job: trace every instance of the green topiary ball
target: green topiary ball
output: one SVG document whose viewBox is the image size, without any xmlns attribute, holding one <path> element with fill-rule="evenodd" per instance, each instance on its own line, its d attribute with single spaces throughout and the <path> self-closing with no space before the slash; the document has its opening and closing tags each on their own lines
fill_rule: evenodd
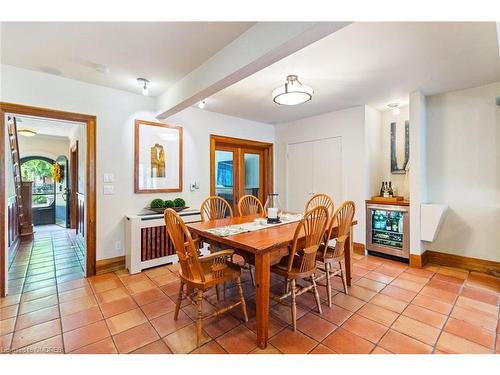
<svg viewBox="0 0 500 375">
<path fill-rule="evenodd" d="M 186 204 L 184 199 L 180 198 L 176 198 L 176 200 L 175 198 L 173 202 L 176 208 L 177 207 L 181 207 L 179 208 L 185 207 Z"/>
<path fill-rule="evenodd" d="M 172 208 L 176 205 L 174 205 L 174 201 L 170 200 L 165 200 L 164 203 L 164 208 Z"/>
<path fill-rule="evenodd" d="M 150 205 L 151 208 L 162 208 L 164 205 L 164 201 L 161 199 L 157 198 L 152 201 Z"/>
</svg>

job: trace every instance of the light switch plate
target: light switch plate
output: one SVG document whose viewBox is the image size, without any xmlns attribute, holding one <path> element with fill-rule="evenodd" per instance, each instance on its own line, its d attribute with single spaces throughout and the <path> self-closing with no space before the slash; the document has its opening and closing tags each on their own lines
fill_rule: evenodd
<svg viewBox="0 0 500 375">
<path fill-rule="evenodd" d="M 114 193 L 114 185 L 108 184 L 106 185 L 104 185 L 103 192 L 104 195 L 113 195 Z"/>
<path fill-rule="evenodd" d="M 110 183 L 114 182 L 114 174 L 112 173 L 104 173 L 103 178 L 104 183 Z"/>
</svg>

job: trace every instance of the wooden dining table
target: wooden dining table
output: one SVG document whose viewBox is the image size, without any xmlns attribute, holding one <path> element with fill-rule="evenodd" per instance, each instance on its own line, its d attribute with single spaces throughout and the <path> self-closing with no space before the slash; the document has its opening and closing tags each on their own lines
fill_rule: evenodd
<svg viewBox="0 0 500 375">
<path fill-rule="evenodd" d="M 257 345 L 262 349 L 266 348 L 268 340 L 269 320 L 270 274 L 272 265 L 278 263 L 282 257 L 288 255 L 298 222 L 285 223 L 264 229 L 227 236 L 218 236 L 206 231 L 210 229 L 230 225 L 242 224 L 254 221 L 259 215 L 244 216 L 200 222 L 186 224 L 190 231 L 206 243 L 220 247 L 233 249 L 238 254 L 246 258 L 254 256 L 256 296 L 256 317 Z M 352 256 L 352 225 L 349 238 L 346 242 L 345 255 L 345 264 L 347 284 L 351 286 Z M 334 224 L 331 238 L 336 238 L 338 227 Z M 358 221 L 353 221 L 354 226 Z"/>
</svg>

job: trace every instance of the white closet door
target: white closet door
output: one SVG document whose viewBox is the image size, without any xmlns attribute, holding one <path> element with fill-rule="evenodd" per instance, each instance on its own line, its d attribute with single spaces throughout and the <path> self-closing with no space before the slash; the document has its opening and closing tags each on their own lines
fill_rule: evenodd
<svg viewBox="0 0 500 375">
<path fill-rule="evenodd" d="M 288 144 L 287 173 L 287 199 L 286 210 L 294 212 L 303 212 L 305 204 L 313 190 L 313 170 L 312 166 L 313 162 L 313 142 L 301 142 L 303 143 Z"/>
<path fill-rule="evenodd" d="M 314 193 L 325 193 L 330 195 L 334 201 L 335 207 L 339 206 L 343 199 L 342 192 L 342 143 L 340 137 L 336 137 L 319 140 L 314 142 L 312 167 L 313 171 L 313 189 Z"/>
</svg>

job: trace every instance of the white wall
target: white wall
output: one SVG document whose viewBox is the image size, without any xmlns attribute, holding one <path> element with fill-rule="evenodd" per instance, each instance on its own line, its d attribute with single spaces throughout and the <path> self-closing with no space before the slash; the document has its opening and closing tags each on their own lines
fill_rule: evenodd
<svg viewBox="0 0 500 375">
<path fill-rule="evenodd" d="M 427 245 L 427 249 L 470 257 L 500 261 L 500 109 L 495 104 L 495 97 L 500 94 L 500 82 L 489 85 L 427 97 L 427 174 L 428 198 L 430 202 L 443 203 L 449 205 L 442 227 L 434 243 Z"/>
<path fill-rule="evenodd" d="M 64 156 L 69 157 L 69 149 L 70 143 L 69 139 L 62 137 L 57 137 L 46 135 L 38 135 L 31 137 L 26 137 L 19 134 L 18 140 L 20 153 L 20 157 L 22 158 L 30 156 L 43 156 L 54 160 L 59 156 L 63 155 Z"/>
<path fill-rule="evenodd" d="M 378 195 L 380 191 L 381 182 L 383 179 L 384 166 L 385 168 L 388 161 L 384 158 L 385 154 L 383 147 L 383 137 L 387 134 L 383 131 L 382 114 L 374 108 L 365 105 L 365 162 L 367 173 L 366 189 L 368 194 L 366 197 L 367 199 L 374 195 Z"/>
<path fill-rule="evenodd" d="M 343 196 L 341 200 L 353 200 L 356 205 L 356 218 L 359 223 L 354 230 L 354 241 L 365 244 L 365 200 L 369 194 L 369 184 L 367 178 L 367 172 L 366 153 L 364 141 L 365 137 L 365 106 L 360 106 L 352 108 L 282 124 L 276 125 L 276 147 L 275 154 L 276 186 L 280 195 L 281 204 L 286 203 L 286 158 L 287 144 L 302 141 L 308 141 L 332 137 L 341 137 L 342 143 Z M 332 197 L 337 205 L 340 203 L 338 197 Z"/>
<path fill-rule="evenodd" d="M 410 94 L 410 127 L 409 131 L 410 143 L 410 159 L 409 163 L 410 185 L 409 191 L 410 199 L 410 254 L 422 254 L 425 250 L 424 245 L 421 240 L 421 203 L 427 203 L 427 184 L 426 167 L 427 169 L 426 132 L 427 126 L 426 115 L 427 111 L 426 98 L 421 92 L 416 91 Z"/>
<path fill-rule="evenodd" d="M 209 134 L 216 134 L 274 142 L 274 126 L 245 120 L 191 108 L 177 114 L 167 121 L 184 127 L 184 192 L 175 194 L 133 194 L 134 174 L 134 119 L 154 121 L 155 102 L 152 98 L 41 73 L 2 65 L 1 100 L 21 104 L 89 114 L 97 116 L 97 260 L 123 255 L 124 227 L 123 221 L 125 213 L 136 213 L 156 197 L 184 197 L 189 206 L 198 207 L 201 202 L 209 193 Z M 114 173 L 115 181 L 115 195 L 103 195 L 103 173 Z M 189 182 L 192 178 L 200 181 L 200 190 L 193 192 L 189 192 Z M 121 249 L 115 250 L 116 241 L 121 241 Z"/>
<path fill-rule="evenodd" d="M 390 125 L 392 122 L 396 122 L 397 132 L 396 142 L 396 147 L 398 151 L 398 163 L 402 164 L 404 161 L 404 135 L 405 121 L 409 120 L 409 106 L 401 106 L 399 115 L 393 115 L 392 110 L 381 112 L 381 142 L 379 147 L 381 154 L 382 169 L 379 178 L 379 182 L 378 190 L 380 190 L 381 181 L 391 181 L 396 194 L 405 197 L 405 199 L 409 199 L 409 173 L 400 175 L 400 174 L 391 174 L 391 162 L 390 157 L 391 149 L 391 142 Z"/>
</svg>

